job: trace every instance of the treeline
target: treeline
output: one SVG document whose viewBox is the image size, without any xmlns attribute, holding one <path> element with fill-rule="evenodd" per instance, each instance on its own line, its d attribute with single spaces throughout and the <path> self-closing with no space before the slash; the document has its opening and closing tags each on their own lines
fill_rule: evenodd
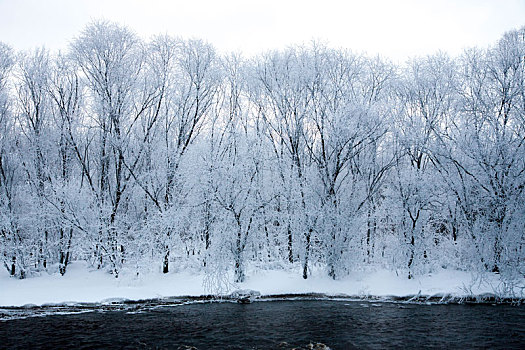
<svg viewBox="0 0 525 350">
<path fill-rule="evenodd" d="M 455 59 L 443 53 L 413 59 L 399 67 L 385 59 L 368 57 L 314 43 L 244 59 L 238 55 L 220 55 L 207 42 L 159 36 L 145 42 L 128 29 L 112 23 L 95 21 L 73 40 L 67 52 L 53 53 L 43 49 L 17 53 L 0 43 L 0 259 L 10 275 L 22 278 L 44 271 L 66 273 L 69 262 L 80 259 L 117 276 L 123 271 L 200 269 L 216 277 L 233 270 L 235 282 L 244 280 L 247 267 L 295 269 L 307 279 L 313 267 L 322 268 L 334 279 L 372 264 L 394 270 L 408 277 L 442 268 L 497 272 L 508 278 L 525 275 L 525 28 L 507 33 L 488 49 L 469 49 Z"/>
</svg>

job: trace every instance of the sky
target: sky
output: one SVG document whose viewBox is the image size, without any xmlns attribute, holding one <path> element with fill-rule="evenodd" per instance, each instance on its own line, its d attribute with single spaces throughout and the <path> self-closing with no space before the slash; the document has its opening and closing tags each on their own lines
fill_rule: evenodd
<svg viewBox="0 0 525 350">
<path fill-rule="evenodd" d="M 90 21 L 104 19 L 117 22 L 127 26 L 146 39 L 156 34 L 165 33 L 186 38 L 201 38 L 211 43 L 222 52 L 239 51 L 250 56 L 269 50 L 283 48 L 289 45 L 306 43 L 312 40 L 320 40 L 332 46 L 346 48 L 372 55 L 378 54 L 401 61 L 414 56 L 430 54 L 439 50 L 457 55 L 465 48 L 475 46 L 485 47 L 497 41 L 505 31 L 525 26 L 525 0 L 328 0 L 184 0 L 0 0 L 0 40 L 19 50 L 43 46 L 53 50 L 67 49 L 69 43 Z"/>
</svg>

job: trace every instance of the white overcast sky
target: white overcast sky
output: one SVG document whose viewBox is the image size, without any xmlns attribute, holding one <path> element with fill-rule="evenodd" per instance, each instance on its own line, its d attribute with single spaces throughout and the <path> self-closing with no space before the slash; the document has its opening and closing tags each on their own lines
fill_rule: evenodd
<svg viewBox="0 0 525 350">
<path fill-rule="evenodd" d="M 326 41 L 332 46 L 349 48 L 355 51 L 387 56 L 397 60 L 403 60 L 411 56 L 428 54 L 440 50 L 458 54 L 464 47 L 485 46 L 495 42 L 505 31 L 525 26 L 525 0 L 363 0 L 359 1 L 325 0 L 312 1 L 308 0 L 187 0 L 183 1 L 149 0 L 0 0 L 0 40 L 17 49 L 27 49 L 43 45 L 51 49 L 66 49 L 69 41 L 77 35 L 88 22 L 97 19 L 107 19 L 126 25 L 146 39 L 155 34 L 166 33 L 178 36 L 204 39 L 213 44 L 221 51 L 241 51 L 248 55 L 293 44 L 303 43 L 315 39 Z"/>
</svg>

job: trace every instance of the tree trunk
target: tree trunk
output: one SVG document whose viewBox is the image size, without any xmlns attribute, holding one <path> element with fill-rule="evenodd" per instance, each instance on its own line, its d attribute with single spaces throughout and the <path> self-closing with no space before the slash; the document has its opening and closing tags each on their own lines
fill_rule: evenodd
<svg viewBox="0 0 525 350">
<path fill-rule="evenodd" d="M 287 231 L 288 241 L 288 258 L 289 262 L 293 264 L 294 261 L 293 256 L 293 240 L 292 231 L 289 223 L 288 225 Z"/>
<path fill-rule="evenodd" d="M 170 251 L 168 246 L 166 246 L 166 249 L 163 262 L 163 273 L 168 273 L 169 271 L 169 257 Z"/>
<path fill-rule="evenodd" d="M 241 254 L 237 254 L 235 258 L 235 282 L 239 283 L 244 282 L 245 278 L 243 267 Z"/>
<path fill-rule="evenodd" d="M 414 252 L 415 240 L 413 232 L 412 233 L 410 243 L 410 257 L 408 263 L 408 279 L 412 279 L 413 277 L 412 270 L 411 270 L 414 258 Z"/>
<path fill-rule="evenodd" d="M 10 272 L 10 276 L 15 276 L 16 272 L 16 256 L 13 256 L 12 258 L 12 262 Z"/>
<path fill-rule="evenodd" d="M 310 249 L 310 245 L 312 229 L 309 229 L 307 235 L 306 233 L 306 238 L 305 255 L 303 267 L 303 279 L 307 279 L 308 277 L 308 268 Z"/>
<path fill-rule="evenodd" d="M 242 254 L 243 249 L 241 241 L 242 235 L 242 231 L 241 226 L 238 219 L 238 225 L 239 225 L 237 234 L 235 252 L 235 282 L 244 282 L 245 276 L 244 274 Z"/>
</svg>

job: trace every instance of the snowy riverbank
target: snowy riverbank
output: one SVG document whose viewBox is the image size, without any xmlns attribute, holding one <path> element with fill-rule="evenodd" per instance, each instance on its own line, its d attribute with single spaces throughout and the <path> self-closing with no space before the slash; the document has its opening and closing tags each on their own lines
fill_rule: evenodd
<svg viewBox="0 0 525 350">
<path fill-rule="evenodd" d="M 488 274 L 482 276 L 462 271 L 443 270 L 409 280 L 404 276 L 397 276 L 395 272 L 381 270 L 355 273 L 343 279 L 335 281 L 323 275 L 322 271 L 315 273 L 307 280 L 302 279 L 300 273 L 280 270 L 252 271 L 244 283 L 229 285 L 229 292 L 239 289 L 250 289 L 258 291 L 264 295 L 320 293 L 329 295 L 368 296 L 380 297 L 387 296 L 404 297 L 414 295 L 432 296 L 447 295 L 454 297 L 464 297 L 488 294 L 495 294 L 502 297 L 522 297 L 525 280 L 517 281 L 513 296 L 506 285 L 501 282 L 498 275 Z M 140 276 L 125 274 L 116 279 L 111 275 L 102 271 L 91 271 L 84 263 L 78 262 L 71 265 L 66 275 L 61 277 L 58 273 L 50 275 L 46 274 L 22 280 L 10 278 L 5 271 L 0 272 L 0 306 L 21 306 L 30 304 L 39 305 L 58 303 L 102 303 L 111 300 L 126 299 L 135 300 L 182 296 L 197 296 L 210 294 L 204 283 L 204 275 L 187 272 L 177 272 L 166 274 L 151 274 Z"/>
</svg>

